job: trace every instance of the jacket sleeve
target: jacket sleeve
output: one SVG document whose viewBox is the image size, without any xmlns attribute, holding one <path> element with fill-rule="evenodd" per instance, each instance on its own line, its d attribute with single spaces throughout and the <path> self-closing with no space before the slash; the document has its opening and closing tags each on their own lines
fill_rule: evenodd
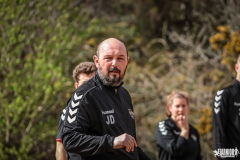
<svg viewBox="0 0 240 160">
<path fill-rule="evenodd" d="M 156 128 L 156 135 L 155 133 L 156 143 L 157 147 L 163 148 L 166 151 L 173 156 L 176 157 L 182 156 L 186 148 L 187 142 L 187 141 L 184 137 L 177 135 L 176 136 L 173 132 L 173 128 L 172 128 L 166 124 L 165 125 L 165 121 L 161 121 L 163 122 L 159 122 L 158 126 Z"/>
<path fill-rule="evenodd" d="M 97 135 L 101 135 L 93 132 L 94 124 L 94 120 L 95 122 L 97 118 L 96 116 L 94 117 L 96 111 L 94 111 L 93 106 L 94 105 L 92 100 L 86 100 L 86 98 L 81 95 L 77 95 L 76 92 L 71 98 L 71 99 L 68 103 L 68 107 L 64 123 L 63 140 L 63 144 L 66 150 L 69 152 L 77 153 L 84 156 L 97 155 L 95 154 L 113 150 L 112 145 L 114 137 L 107 135 L 95 136 Z"/>
<path fill-rule="evenodd" d="M 198 131 L 196 130 L 197 133 L 198 143 L 199 152 L 198 153 L 197 160 L 202 160 L 201 150 L 200 137 Z"/>
<path fill-rule="evenodd" d="M 61 112 L 58 125 L 58 129 L 57 134 L 56 141 L 62 141 L 62 134 L 63 126 L 65 115 L 65 113 L 66 109 L 65 109 Z"/>
<path fill-rule="evenodd" d="M 138 154 L 139 160 L 151 160 L 143 151 L 140 147 L 137 147 L 138 151 Z"/>
<path fill-rule="evenodd" d="M 227 120 L 228 110 L 228 105 L 229 105 L 228 101 L 228 97 L 227 92 L 223 90 L 218 90 L 214 98 L 213 108 L 212 113 L 212 117 L 213 135 L 214 146 L 215 150 L 216 150 L 220 148 L 227 148 L 226 130 L 225 128 Z"/>
</svg>

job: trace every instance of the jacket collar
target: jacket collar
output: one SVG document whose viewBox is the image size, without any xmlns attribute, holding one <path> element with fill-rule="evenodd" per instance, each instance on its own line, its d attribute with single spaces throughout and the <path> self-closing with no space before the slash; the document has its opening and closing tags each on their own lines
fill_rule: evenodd
<svg viewBox="0 0 240 160">
<path fill-rule="evenodd" d="M 177 129 L 179 129 L 174 121 L 170 116 L 168 119 L 170 123 L 169 124 L 172 128 Z"/>
<path fill-rule="evenodd" d="M 240 83 L 236 78 L 233 82 L 233 84 L 237 86 L 239 90 L 240 88 Z"/>
</svg>

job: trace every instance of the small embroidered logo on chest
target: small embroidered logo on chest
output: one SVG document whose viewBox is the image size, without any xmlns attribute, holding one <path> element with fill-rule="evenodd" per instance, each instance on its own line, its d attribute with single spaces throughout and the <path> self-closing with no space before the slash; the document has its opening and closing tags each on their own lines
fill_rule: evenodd
<svg viewBox="0 0 240 160">
<path fill-rule="evenodd" d="M 134 112 L 130 109 L 128 109 L 130 115 L 133 120 L 134 118 Z"/>
<path fill-rule="evenodd" d="M 195 135 L 191 134 L 191 138 L 195 141 L 197 141 L 197 137 Z"/>
<path fill-rule="evenodd" d="M 102 115 L 110 114 L 114 114 L 114 109 L 110 110 L 104 111 L 100 111 L 102 112 Z"/>
</svg>

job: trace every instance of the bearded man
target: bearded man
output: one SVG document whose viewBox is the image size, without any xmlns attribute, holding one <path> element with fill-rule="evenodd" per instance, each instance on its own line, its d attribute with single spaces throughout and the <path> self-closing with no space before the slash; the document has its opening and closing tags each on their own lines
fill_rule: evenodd
<svg viewBox="0 0 240 160">
<path fill-rule="evenodd" d="M 64 124 L 63 135 L 63 142 L 64 146 L 67 151 L 79 154 L 83 160 L 148 160 L 150 159 L 141 149 L 137 144 L 136 137 L 136 131 L 132 101 L 128 91 L 123 86 L 123 80 L 128 64 L 129 59 L 127 50 L 124 44 L 116 38 L 109 38 L 99 44 L 96 54 L 93 58 L 97 69 L 96 75 L 74 91 L 68 102 L 68 107 Z"/>
</svg>

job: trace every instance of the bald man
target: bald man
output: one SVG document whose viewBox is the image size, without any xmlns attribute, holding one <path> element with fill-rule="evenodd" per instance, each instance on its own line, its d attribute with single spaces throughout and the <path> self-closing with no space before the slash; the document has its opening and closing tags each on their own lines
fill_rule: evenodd
<svg viewBox="0 0 240 160">
<path fill-rule="evenodd" d="M 216 154 L 216 159 L 219 160 L 233 159 L 238 160 L 240 159 L 240 123 L 240 51 L 236 56 L 236 62 L 235 66 L 236 76 L 232 83 L 228 86 L 224 87 L 216 92 L 214 99 L 212 111 L 212 118 L 213 134 L 214 150 Z M 227 151 L 223 153 L 222 151 Z"/>
<path fill-rule="evenodd" d="M 63 142 L 65 149 L 69 152 L 73 152 L 79 154 L 85 160 L 148 160 L 150 159 L 141 149 L 137 144 L 136 137 L 136 133 L 133 107 L 131 98 L 127 90 L 122 86 L 124 77 L 128 64 L 129 59 L 127 50 L 124 44 L 116 38 L 109 38 L 100 43 L 95 56 L 93 57 L 97 70 L 95 77 L 85 83 L 72 94 L 68 102 L 68 108 L 64 125 Z"/>
</svg>

